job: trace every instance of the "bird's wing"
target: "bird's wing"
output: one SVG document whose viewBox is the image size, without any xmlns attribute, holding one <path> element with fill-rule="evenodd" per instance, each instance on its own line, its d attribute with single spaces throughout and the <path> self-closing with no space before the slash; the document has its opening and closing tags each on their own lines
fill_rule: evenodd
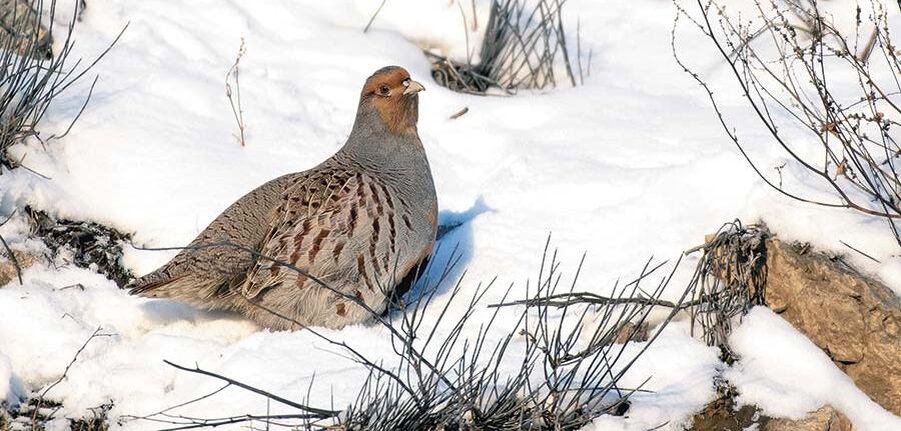
<svg viewBox="0 0 901 431">
<path fill-rule="evenodd" d="M 190 245 L 164 266 L 132 282 L 127 286 L 132 293 L 150 296 L 175 297 L 187 300 L 203 299 L 213 296 L 222 285 L 236 283 L 236 279 L 243 281 L 243 277 L 255 262 L 253 256 L 233 246 L 212 247 L 213 244 L 226 243 L 248 249 L 258 249 L 267 233 L 267 224 L 275 207 L 289 185 L 304 177 L 304 173 L 295 173 L 276 178 L 258 187 L 235 202 L 224 211 L 192 241 Z"/>
<path fill-rule="evenodd" d="M 337 289 L 350 284 L 387 289 L 394 286 L 385 286 L 388 263 L 396 254 L 395 229 L 393 210 L 396 204 L 386 187 L 370 176 L 337 169 L 324 169 L 316 174 L 298 181 L 285 192 L 260 251 L 261 257 L 254 266 L 241 289 L 241 293 L 250 299 L 268 289 L 281 286 L 299 289 L 315 288 L 319 284 L 298 271 L 275 262 L 288 263 Z"/>
</svg>

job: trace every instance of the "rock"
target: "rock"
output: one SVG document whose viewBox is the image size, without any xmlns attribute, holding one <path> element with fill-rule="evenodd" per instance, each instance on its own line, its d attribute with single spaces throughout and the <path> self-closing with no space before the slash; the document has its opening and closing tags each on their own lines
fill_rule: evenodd
<svg viewBox="0 0 901 431">
<path fill-rule="evenodd" d="M 42 14 L 27 0 L 0 0 L 0 46 L 6 47 L 11 46 L 17 53 L 25 55 L 32 55 L 49 59 L 52 55 L 52 38 L 47 28 L 41 22 Z"/>
<path fill-rule="evenodd" d="M 617 329 L 613 342 L 615 343 L 622 344 L 627 341 L 632 342 L 643 342 L 648 340 L 648 334 L 649 326 L 647 322 L 641 322 L 641 324 L 637 325 L 631 322 L 627 322 Z"/>
<path fill-rule="evenodd" d="M 17 280 L 17 274 L 15 266 L 9 258 L 8 253 L 1 245 L 0 247 L 0 287 L 4 286 L 12 281 Z M 34 253 L 13 249 L 13 254 L 22 270 L 31 266 L 38 260 L 38 256 Z"/>
<path fill-rule="evenodd" d="M 744 431 L 749 430 L 772 431 L 853 431 L 852 424 L 848 418 L 830 406 L 824 406 L 810 413 L 804 419 L 798 420 L 779 418 L 774 418 L 764 415 L 756 406 L 750 405 L 737 406 L 734 397 L 738 394 L 731 390 L 709 404 L 701 411 L 692 417 L 690 427 L 684 428 L 688 431 Z"/>
<path fill-rule="evenodd" d="M 888 287 L 857 272 L 839 260 L 834 260 L 822 254 L 810 251 L 808 247 L 798 247 L 771 238 L 767 243 L 767 265 L 766 304 L 826 352 L 835 363 L 854 380 L 855 384 L 875 401 L 896 415 L 901 415 L 901 299 Z"/>
<path fill-rule="evenodd" d="M 800 420 L 780 419 L 771 419 L 762 427 L 762 431 L 852 431 L 852 425 L 848 418 L 830 406 L 825 406 L 811 413 L 805 418 Z"/>
<path fill-rule="evenodd" d="M 686 428 L 687 431 L 743 431 L 749 429 L 756 429 L 752 426 L 765 424 L 769 419 L 761 414 L 755 406 L 747 405 L 737 408 L 732 394 L 721 397 L 710 403 L 701 411 L 693 416 L 691 420 L 691 426 Z"/>
</svg>

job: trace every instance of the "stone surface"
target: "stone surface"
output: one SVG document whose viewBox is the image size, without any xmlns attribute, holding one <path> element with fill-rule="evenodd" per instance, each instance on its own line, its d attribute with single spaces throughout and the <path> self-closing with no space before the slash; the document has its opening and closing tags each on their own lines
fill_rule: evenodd
<svg viewBox="0 0 901 431">
<path fill-rule="evenodd" d="M 805 418 L 798 420 L 779 418 L 772 418 L 762 414 L 756 406 L 748 405 L 737 407 L 734 400 L 734 393 L 727 394 L 708 404 L 704 409 L 693 416 L 687 431 L 744 431 L 748 430 L 771 431 L 853 431 L 853 426 L 848 418 L 830 406 L 824 406 L 810 413 Z"/>
<path fill-rule="evenodd" d="M 0 288 L 11 282 L 17 280 L 17 275 L 15 267 L 13 263 L 9 258 L 7 251 L 0 245 Z M 27 268 L 31 266 L 36 262 L 38 258 L 35 254 L 19 250 L 14 249 L 13 253 L 21 269 Z"/>
<path fill-rule="evenodd" d="M 848 418 L 830 406 L 824 406 L 819 409 L 811 413 L 805 418 L 800 420 L 780 419 L 771 419 L 761 427 L 762 431 L 852 431 L 852 425 Z"/>
<path fill-rule="evenodd" d="M 767 243 L 767 275 L 766 304 L 780 315 L 827 353 L 834 362 L 855 381 L 856 385 L 878 403 L 895 414 L 901 415 L 901 300 L 887 287 L 881 283 L 859 274 L 842 262 L 812 251 L 807 247 L 792 245 L 771 238 Z"/>
<path fill-rule="evenodd" d="M 758 409 L 754 406 L 746 405 L 739 408 L 735 405 L 733 396 L 725 396 L 717 399 L 707 405 L 704 409 L 693 416 L 691 420 L 691 425 L 685 429 L 689 431 L 743 431 L 755 425 L 763 425 L 770 419 L 761 415 Z"/>
<path fill-rule="evenodd" d="M 613 342 L 621 344 L 625 343 L 626 341 L 635 342 L 643 342 L 648 340 L 648 336 L 649 326 L 647 322 L 642 322 L 641 324 L 637 325 L 631 322 L 625 322 L 617 331 Z"/>
<path fill-rule="evenodd" d="M 40 57 L 51 58 L 52 40 L 48 29 L 41 22 L 42 15 L 26 0 L 0 0 L 0 46 L 5 47 L 11 46 L 18 54 L 33 55 Z M 11 37 L 15 40 L 10 41 Z"/>
</svg>

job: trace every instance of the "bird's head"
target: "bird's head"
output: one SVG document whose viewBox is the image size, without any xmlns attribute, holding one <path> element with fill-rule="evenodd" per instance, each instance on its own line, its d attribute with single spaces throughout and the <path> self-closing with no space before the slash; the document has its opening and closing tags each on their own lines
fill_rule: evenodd
<svg viewBox="0 0 901 431">
<path fill-rule="evenodd" d="M 389 66 L 378 70 L 366 80 L 361 93 L 359 109 L 360 113 L 375 113 L 390 133 L 397 135 L 416 133 L 416 126 L 418 118 L 418 92 L 423 91 L 424 87 L 419 83 L 411 79 L 410 75 L 404 68 L 397 66 Z"/>
</svg>

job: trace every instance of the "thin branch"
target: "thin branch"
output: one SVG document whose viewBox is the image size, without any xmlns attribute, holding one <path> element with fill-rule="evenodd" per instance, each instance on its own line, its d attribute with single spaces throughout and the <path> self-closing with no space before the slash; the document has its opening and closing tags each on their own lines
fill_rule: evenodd
<svg viewBox="0 0 901 431">
<path fill-rule="evenodd" d="M 246 384 L 216 373 L 204 370 L 197 366 L 190 368 L 179 365 L 165 359 L 163 362 L 177 369 L 214 378 L 251 392 L 264 396 L 269 399 L 311 414 L 318 418 L 324 418 L 333 417 L 341 412 L 330 410 L 326 410 L 308 406 L 294 402 Z"/>
</svg>

